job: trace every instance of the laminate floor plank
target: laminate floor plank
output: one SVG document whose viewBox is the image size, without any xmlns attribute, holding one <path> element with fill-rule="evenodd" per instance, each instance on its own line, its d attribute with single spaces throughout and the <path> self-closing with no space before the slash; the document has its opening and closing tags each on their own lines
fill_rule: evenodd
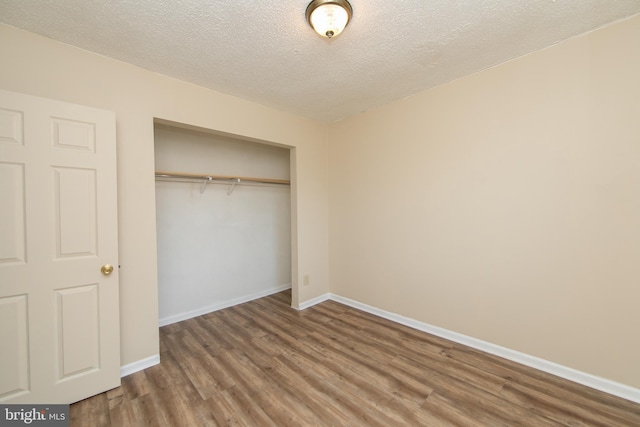
<svg viewBox="0 0 640 427">
<path fill-rule="evenodd" d="M 186 375 L 179 364 L 174 358 L 172 354 L 164 354 L 162 363 L 145 370 L 146 376 L 149 382 L 149 387 L 155 392 L 151 393 L 157 398 L 154 402 L 164 410 L 163 414 L 169 425 L 202 425 L 194 408 L 198 408 L 198 404 L 202 398 L 202 394 L 198 392 Z M 212 426 L 217 424 L 210 423 Z"/>
<path fill-rule="evenodd" d="M 490 355 L 465 347 L 459 347 L 446 352 L 448 356 L 474 366 L 481 366 L 483 370 L 504 378 L 508 380 L 510 384 L 521 386 L 525 389 L 541 393 L 545 395 L 560 398 L 564 407 L 575 406 L 584 407 L 591 413 L 602 413 L 611 418 L 613 423 L 623 419 L 623 425 L 634 426 L 640 426 L 640 409 L 638 404 L 574 383 L 514 362 Z"/>
<path fill-rule="evenodd" d="M 517 404 L 561 423 L 578 426 L 623 427 L 628 425 L 615 417 L 603 415 L 596 410 L 589 408 L 584 408 L 578 405 L 572 404 L 567 404 L 563 400 L 532 389 L 528 389 L 516 384 L 510 384 L 505 386 L 501 394 L 506 400 Z"/>
<path fill-rule="evenodd" d="M 248 396 L 268 414 L 271 419 L 279 425 L 287 425 L 295 420 L 302 425 L 319 425 L 317 417 L 307 406 L 279 384 L 275 383 L 268 373 L 263 371 L 246 357 L 236 352 L 229 352 L 220 356 L 221 361 L 233 375 L 238 390 Z"/>
<path fill-rule="evenodd" d="M 206 400 L 203 405 L 200 405 L 197 410 L 201 422 L 205 425 L 232 426 L 250 426 L 244 416 L 244 410 L 238 409 L 238 405 L 229 394 L 226 390 Z"/>
<path fill-rule="evenodd" d="M 402 385 L 387 375 L 380 369 L 373 369 L 369 366 L 362 365 L 354 366 L 348 355 L 341 354 L 334 349 L 325 347 L 322 364 L 336 374 L 331 376 L 326 379 L 339 389 L 348 391 L 352 394 L 359 394 L 364 398 L 368 406 L 374 406 L 382 410 L 393 422 L 392 426 L 413 421 L 414 415 L 407 413 L 407 406 L 417 406 L 411 403 L 416 400 L 423 401 L 426 397 L 426 393 L 421 395 L 419 391 L 411 390 L 412 398 L 399 400 L 403 405 L 390 405 L 391 399 L 399 393 Z M 313 351 L 318 344 L 316 341 L 317 337 L 309 337 L 300 341 L 307 344 L 307 348 L 312 349 L 308 356 L 318 352 Z"/>
<path fill-rule="evenodd" d="M 640 426 L 640 405 L 390 321 L 333 301 L 326 301 L 301 312 L 290 308 L 290 290 L 160 328 L 160 364 L 123 378 L 121 387 L 70 405 L 70 426 L 125 427 L 131 426 L 210 427 L 334 426 L 373 427 L 406 426 L 544 426 L 590 426 L 625 427 Z"/>
<path fill-rule="evenodd" d="M 347 425 L 352 424 L 352 415 L 348 409 L 331 393 L 327 393 L 323 387 L 321 382 L 312 379 L 304 375 L 292 367 L 292 363 L 286 363 L 280 358 L 274 358 L 274 367 L 272 372 L 276 375 L 282 384 L 302 399 L 303 399 L 306 405 L 312 409 L 314 413 L 326 420 L 327 425 Z"/>
<path fill-rule="evenodd" d="M 428 362 L 431 367 L 451 376 L 484 389 L 498 393 L 502 388 L 505 382 L 503 378 L 486 372 L 474 367 L 456 361 L 448 360 L 438 352 L 414 352 L 400 342 L 383 334 L 374 335 L 361 331 L 348 331 L 342 330 L 343 335 L 349 336 L 347 340 L 342 340 L 341 344 L 342 348 L 350 348 L 358 354 L 370 357 L 375 354 L 381 354 L 376 360 L 370 362 L 377 365 L 383 362 L 388 362 L 400 354 L 423 362 Z M 333 321 L 330 326 L 334 325 Z M 365 361 L 361 360 L 360 364 Z"/>
<path fill-rule="evenodd" d="M 313 314 L 317 310 L 324 312 L 330 312 L 336 315 L 342 314 L 353 309 L 343 304 L 333 301 L 329 300 L 314 306 L 304 311 Z"/>
<path fill-rule="evenodd" d="M 196 318 L 198 330 L 203 330 L 205 337 L 201 344 L 211 354 L 215 356 L 216 354 L 228 351 L 233 349 L 233 339 L 229 334 L 225 332 L 224 328 L 221 329 L 217 327 L 213 321 L 210 321 L 211 317 L 200 316 Z"/>
<path fill-rule="evenodd" d="M 534 425 L 556 425 L 545 418 L 511 403 L 498 395 L 493 394 L 475 386 L 449 376 L 403 356 L 399 356 L 393 363 L 393 367 L 415 377 L 431 386 L 439 396 L 452 399 L 457 402 L 459 406 L 480 407 L 484 411 L 505 420 L 510 420 L 514 425 L 519 420 L 526 420 Z"/>
<path fill-rule="evenodd" d="M 183 422 L 185 421 L 182 417 L 179 421 L 177 417 L 172 415 L 171 409 L 166 407 L 166 402 L 162 402 L 160 396 L 154 393 L 150 393 L 139 397 L 135 400 L 138 402 L 142 417 L 141 425 L 155 427 L 159 427 L 171 425 L 176 422 Z"/>
<path fill-rule="evenodd" d="M 213 358 L 191 334 L 189 330 L 185 328 L 177 333 L 168 335 L 169 345 L 175 349 L 172 353 L 187 377 L 193 386 L 204 400 L 208 398 L 222 388 L 225 388 L 225 384 L 221 385 L 218 379 L 212 375 L 211 368 L 213 364 Z"/>
<path fill-rule="evenodd" d="M 229 342 L 221 337 L 213 340 L 212 335 L 216 332 L 211 330 L 211 323 L 201 316 L 183 321 L 184 327 L 180 330 L 176 332 L 167 334 L 166 337 L 179 336 L 187 331 L 191 334 L 196 341 L 202 346 L 207 348 L 209 352 L 225 351 L 234 347 Z M 168 339 L 165 339 L 160 342 L 168 343 Z M 228 338 L 227 334 L 224 338 Z"/>
<path fill-rule="evenodd" d="M 144 414 L 140 407 L 140 403 L 137 399 L 124 401 L 109 410 L 111 426 L 140 426 L 144 425 Z M 79 419 L 74 416 L 74 413 L 77 403 L 70 406 L 71 417 L 71 421 L 70 425 L 80 427 L 82 426 L 93 425 L 93 418 Z M 95 397 L 89 398 L 94 400 Z"/>
<path fill-rule="evenodd" d="M 229 403 L 232 409 L 232 415 L 241 420 L 245 424 L 252 426 L 271 426 L 276 427 L 277 425 L 262 408 L 261 406 L 255 404 L 251 396 L 242 392 L 235 386 L 221 393 Z"/>
<path fill-rule="evenodd" d="M 415 402 L 420 405 L 431 392 L 431 388 L 413 380 L 405 382 L 392 374 L 389 364 L 395 356 L 387 356 L 376 358 L 372 357 L 371 353 L 367 354 L 366 350 L 361 351 L 357 349 L 329 339 L 318 334 L 314 334 L 308 338 L 324 346 L 327 356 L 341 367 L 355 367 L 348 370 L 342 369 L 339 374 L 347 379 L 355 375 L 371 384 L 375 389 L 386 390 L 395 396 L 400 396 L 404 400 Z"/>
<path fill-rule="evenodd" d="M 303 320 L 305 318 L 295 317 L 296 321 L 292 322 L 288 319 L 275 315 L 270 311 L 265 309 L 256 303 L 257 304 L 246 304 L 245 308 L 254 319 L 259 327 L 260 328 L 277 335 L 289 342 L 294 341 L 308 334 L 305 326 L 307 326 Z"/>
<path fill-rule="evenodd" d="M 109 409 L 109 399 L 106 392 L 93 398 L 87 399 L 74 404 L 74 411 L 70 411 L 70 424 L 78 425 L 82 425 L 83 421 L 88 420 L 92 420 L 92 426 L 99 427 L 107 427 L 111 426 L 111 418 Z"/>
<path fill-rule="evenodd" d="M 147 383 L 145 373 L 144 371 L 139 371 L 128 376 L 122 379 L 122 381 L 124 384 L 122 388 L 125 399 L 132 400 L 144 395 L 148 393 Z"/>
<path fill-rule="evenodd" d="M 446 339 L 420 331 L 398 323 L 393 322 L 366 312 L 360 311 L 349 307 L 344 317 L 350 316 L 364 320 L 368 324 L 362 329 L 368 329 L 372 331 L 387 335 L 395 336 L 399 338 L 406 338 L 429 342 L 445 348 L 450 348 L 455 346 L 456 344 Z"/>
<path fill-rule="evenodd" d="M 451 424 L 465 426 L 483 425 L 495 427 L 510 427 L 518 424 L 511 420 L 503 419 L 490 412 L 484 410 L 480 407 L 470 404 L 460 405 L 458 401 L 452 398 L 442 395 L 435 391 L 427 400 L 423 406 L 424 409 L 434 413 L 439 414 Z M 534 424 L 531 420 L 527 420 L 528 425 L 541 425 L 539 420 Z"/>
<path fill-rule="evenodd" d="M 299 376 L 308 380 L 316 389 L 329 396 L 349 411 L 357 422 L 346 424 L 380 427 L 398 425 L 398 421 L 384 409 L 383 405 L 377 405 L 376 400 L 372 400 L 366 389 L 359 387 L 344 379 L 339 373 L 327 368 L 320 370 L 315 368 L 319 361 L 311 358 L 306 354 L 297 354 L 291 353 L 281 359 L 285 363 L 298 372 Z M 379 393 L 374 399 L 380 399 Z M 383 399 L 389 396 L 383 395 Z"/>
</svg>

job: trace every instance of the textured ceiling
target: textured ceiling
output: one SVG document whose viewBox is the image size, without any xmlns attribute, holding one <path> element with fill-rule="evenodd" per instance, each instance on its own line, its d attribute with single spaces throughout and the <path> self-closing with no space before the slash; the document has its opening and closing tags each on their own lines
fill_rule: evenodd
<svg viewBox="0 0 640 427">
<path fill-rule="evenodd" d="M 351 0 L 354 13 L 352 21 L 342 35 L 329 41 L 316 35 L 304 20 L 307 0 L 0 0 L 0 21 L 107 56 L 258 103 L 320 121 L 330 122 L 373 108 L 536 50 L 640 12 L 640 0 Z"/>
</svg>

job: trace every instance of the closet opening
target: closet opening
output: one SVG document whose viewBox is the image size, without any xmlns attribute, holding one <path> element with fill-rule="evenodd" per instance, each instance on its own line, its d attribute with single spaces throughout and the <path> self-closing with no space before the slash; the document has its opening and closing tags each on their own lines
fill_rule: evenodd
<svg viewBox="0 0 640 427">
<path fill-rule="evenodd" d="M 163 326 L 292 288 L 291 218 L 291 148 L 254 141 L 215 132 L 156 121 L 154 125 L 156 184 L 156 203 L 159 323 Z"/>
</svg>

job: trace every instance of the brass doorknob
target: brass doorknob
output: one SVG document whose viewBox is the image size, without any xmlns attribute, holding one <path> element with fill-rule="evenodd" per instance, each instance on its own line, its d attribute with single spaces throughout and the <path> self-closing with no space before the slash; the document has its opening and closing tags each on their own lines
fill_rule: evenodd
<svg viewBox="0 0 640 427">
<path fill-rule="evenodd" d="M 106 264 L 102 266 L 101 269 L 102 274 L 106 276 L 110 275 L 113 271 L 113 266 L 109 264 Z"/>
</svg>

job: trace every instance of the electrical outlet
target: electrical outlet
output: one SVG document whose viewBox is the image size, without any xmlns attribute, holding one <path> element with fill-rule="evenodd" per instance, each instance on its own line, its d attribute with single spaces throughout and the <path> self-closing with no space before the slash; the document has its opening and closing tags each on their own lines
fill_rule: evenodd
<svg viewBox="0 0 640 427">
<path fill-rule="evenodd" d="M 303 286 L 309 286 L 310 284 L 310 277 L 309 275 L 305 275 L 303 278 Z"/>
</svg>

